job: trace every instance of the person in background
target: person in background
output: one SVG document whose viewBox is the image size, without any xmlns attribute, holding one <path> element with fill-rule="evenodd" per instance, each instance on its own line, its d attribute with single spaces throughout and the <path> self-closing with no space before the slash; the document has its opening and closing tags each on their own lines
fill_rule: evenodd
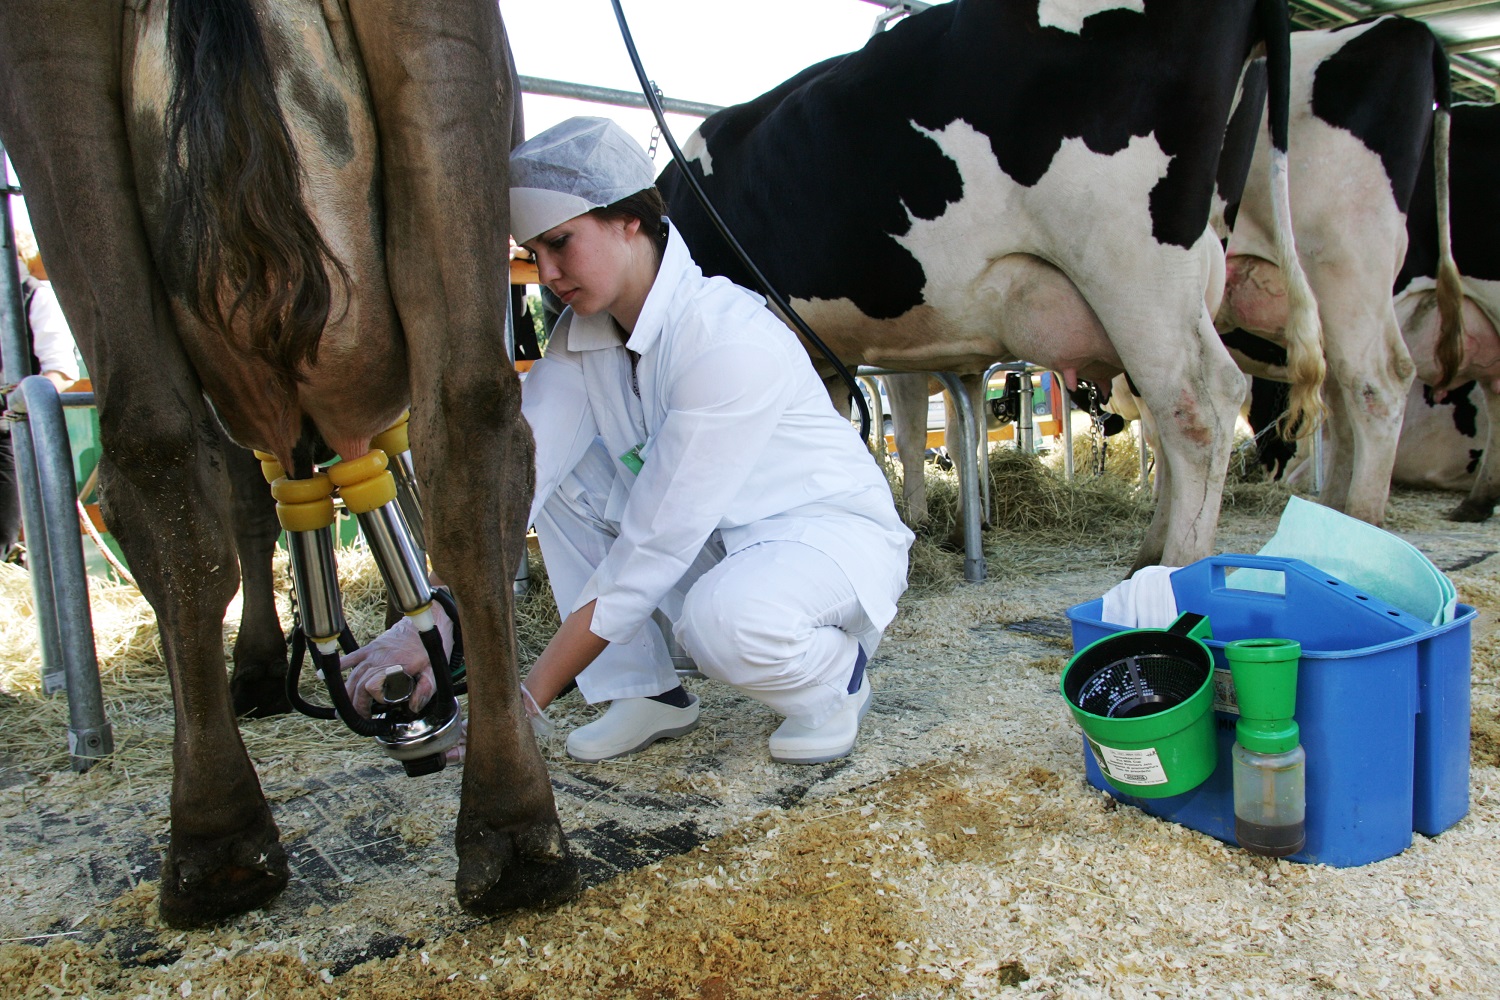
<svg viewBox="0 0 1500 1000">
<path fill-rule="evenodd" d="M 79 379 L 79 370 L 75 342 L 50 282 L 34 276 L 24 261 L 17 258 L 28 337 L 31 347 L 30 370 L 48 378 L 61 392 Z M 0 559 L 6 562 L 24 563 L 24 550 L 20 543 L 21 525 L 21 508 L 9 421 L 0 417 Z"/>
</svg>

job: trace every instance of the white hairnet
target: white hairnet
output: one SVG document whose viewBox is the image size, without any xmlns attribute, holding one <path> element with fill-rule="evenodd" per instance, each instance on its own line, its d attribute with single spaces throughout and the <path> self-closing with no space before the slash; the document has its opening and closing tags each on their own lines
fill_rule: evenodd
<svg viewBox="0 0 1500 1000">
<path fill-rule="evenodd" d="M 580 116 L 568 119 L 525 141 L 512 152 L 510 160 L 510 197 L 512 233 L 517 243 L 525 242 L 570 219 L 648 188 L 654 184 L 654 167 L 638 143 L 610 119 Z"/>
</svg>

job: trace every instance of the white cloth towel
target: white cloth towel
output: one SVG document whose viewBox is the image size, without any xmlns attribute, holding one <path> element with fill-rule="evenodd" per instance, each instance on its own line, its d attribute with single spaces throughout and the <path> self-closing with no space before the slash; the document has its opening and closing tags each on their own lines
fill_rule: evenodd
<svg viewBox="0 0 1500 1000">
<path fill-rule="evenodd" d="M 1140 569 L 1134 575 L 1111 588 L 1103 597 L 1101 622 L 1132 628 L 1168 628 L 1177 618 L 1177 605 L 1171 582 L 1171 574 L 1178 567 L 1148 566 Z"/>
</svg>

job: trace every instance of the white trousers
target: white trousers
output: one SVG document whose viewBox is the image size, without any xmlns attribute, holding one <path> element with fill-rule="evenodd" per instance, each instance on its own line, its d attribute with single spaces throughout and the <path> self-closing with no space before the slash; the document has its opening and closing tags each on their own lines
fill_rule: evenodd
<svg viewBox="0 0 1500 1000">
<path fill-rule="evenodd" d="M 704 675 L 724 682 L 782 715 L 806 726 L 820 726 L 850 698 L 847 690 L 859 648 L 872 657 L 882 635 L 865 614 L 845 573 L 827 554 L 800 542 L 766 541 L 726 557 L 716 534 L 661 606 L 677 640 Z M 614 473 L 608 454 L 596 446 L 543 507 L 535 524 L 549 580 L 561 614 L 566 615 L 616 538 L 620 527 L 602 516 Z M 679 684 L 661 629 L 648 622 L 629 643 L 613 643 L 577 678 L 579 689 L 589 703 L 664 693 Z"/>
</svg>

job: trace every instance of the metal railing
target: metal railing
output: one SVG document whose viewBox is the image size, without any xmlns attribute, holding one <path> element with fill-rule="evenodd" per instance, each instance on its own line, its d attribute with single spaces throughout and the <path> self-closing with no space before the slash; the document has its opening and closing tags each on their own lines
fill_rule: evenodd
<svg viewBox="0 0 1500 1000">
<path fill-rule="evenodd" d="M 958 465 L 963 504 L 964 555 L 964 577 L 967 582 L 978 583 L 986 579 L 987 571 L 982 542 L 980 483 L 980 473 L 976 432 L 978 426 L 973 408 L 959 376 L 950 372 L 922 372 L 940 382 L 960 415 L 960 454 L 954 459 Z M 855 371 L 856 376 L 902 375 L 913 372 L 860 365 Z M 875 424 L 876 433 L 883 438 L 883 425 Z"/>
<path fill-rule="evenodd" d="M 8 187 L 0 199 L 0 235 L 5 260 L 0 260 L 0 349 L 7 422 L 15 457 L 28 564 L 42 661 L 42 688 L 46 696 L 65 690 L 69 705 L 68 746 L 71 768 L 83 772 L 113 751 L 112 729 L 104 713 L 81 538 L 71 447 L 63 411 L 64 406 L 93 406 L 93 393 L 59 393 L 49 379 L 29 372 L 31 352 L 24 311 L 9 196 L 16 191 Z"/>
<path fill-rule="evenodd" d="M 72 768 L 82 772 L 113 751 L 112 729 L 104 713 L 78 515 L 70 444 L 63 412 L 64 406 L 93 406 L 93 393 L 58 393 L 51 381 L 37 374 L 24 378 L 8 396 L 8 416 L 17 469 L 29 571 L 42 658 L 44 695 L 65 690 L 69 705 L 68 748 Z"/>
<path fill-rule="evenodd" d="M 875 376 L 920 374 L 938 380 L 960 416 L 958 455 L 950 455 L 957 466 L 963 503 L 964 573 L 966 582 L 981 582 L 988 576 L 983 552 L 981 511 L 990 511 L 989 457 L 987 423 L 983 411 L 977 414 L 958 374 L 947 372 L 918 372 L 861 365 L 856 371 L 872 399 L 874 426 L 878 428 L 875 446 L 876 454 L 883 459 L 886 454 L 882 401 L 873 380 Z M 1017 372 L 1021 378 L 1015 437 L 1017 449 L 1028 454 L 1036 451 L 1032 377 L 1048 369 L 1026 362 L 1000 362 L 992 365 L 984 372 L 982 385 L 987 389 L 992 378 L 1000 372 Z M 1052 415 L 1062 428 L 1064 475 L 1070 483 L 1074 477 L 1071 401 L 1066 392 L 1059 390 L 1060 412 Z M 1061 377 L 1054 372 L 1052 376 L 1061 387 Z"/>
</svg>

